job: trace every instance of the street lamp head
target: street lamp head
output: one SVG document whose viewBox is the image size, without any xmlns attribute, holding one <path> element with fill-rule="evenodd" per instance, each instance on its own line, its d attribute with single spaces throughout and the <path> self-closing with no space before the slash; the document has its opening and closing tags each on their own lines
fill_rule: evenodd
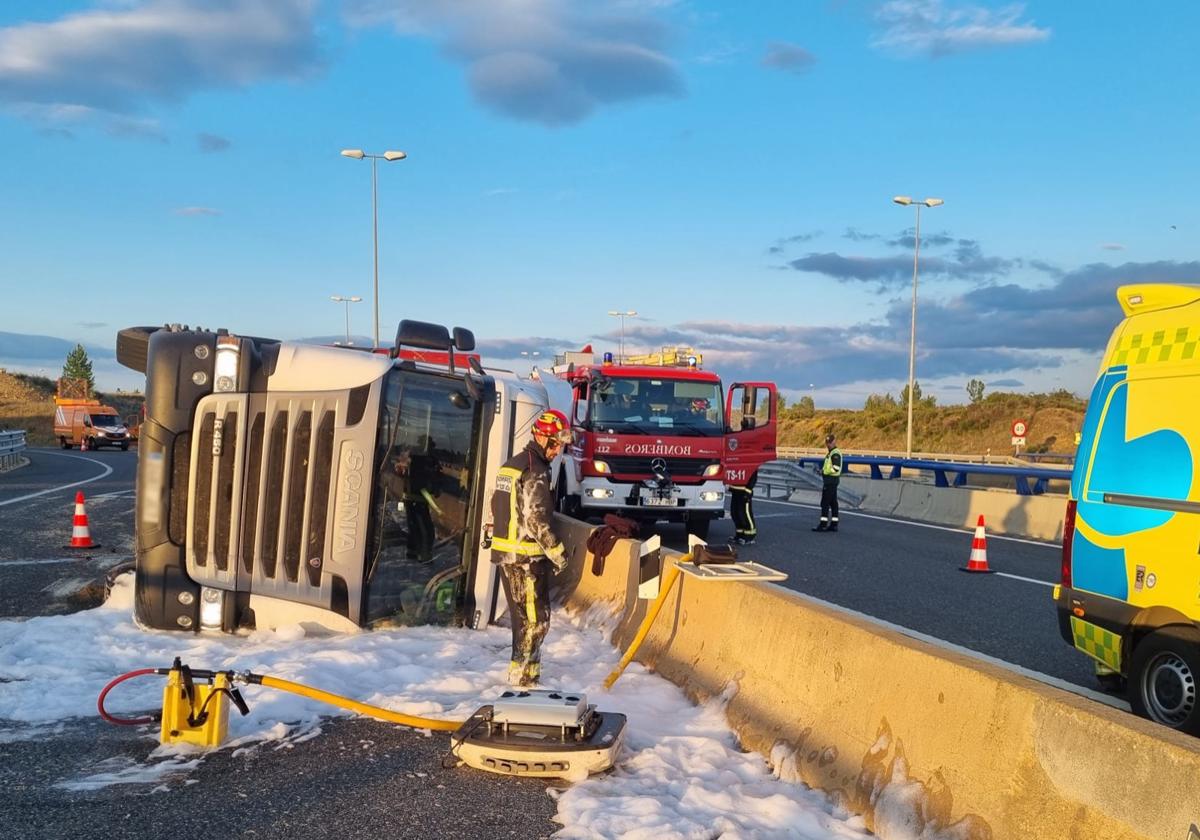
<svg viewBox="0 0 1200 840">
<path fill-rule="evenodd" d="M 388 161 L 404 160 L 408 155 L 403 151 L 388 150 L 383 154 L 383 158 Z"/>
<path fill-rule="evenodd" d="M 347 299 L 351 302 L 361 302 L 363 297 L 359 296 L 351 296 L 351 297 Z"/>
<path fill-rule="evenodd" d="M 608 311 L 608 315 L 616 317 L 621 315 L 621 313 L 617 311 L 610 311 L 612 310 Z"/>
<path fill-rule="evenodd" d="M 330 299 L 335 302 L 341 302 L 343 301 L 343 297 L 338 295 L 332 295 L 331 294 Z"/>
<path fill-rule="evenodd" d="M 912 199 L 908 196 L 896 196 L 893 198 L 893 202 L 899 205 L 908 206 L 912 204 Z"/>
<path fill-rule="evenodd" d="M 340 152 L 342 156 L 355 159 L 362 159 L 365 157 L 365 153 L 360 149 L 345 149 Z"/>
<path fill-rule="evenodd" d="M 924 200 L 923 204 L 928 207 L 932 208 L 944 204 L 943 200 L 939 198 L 929 198 Z"/>
</svg>

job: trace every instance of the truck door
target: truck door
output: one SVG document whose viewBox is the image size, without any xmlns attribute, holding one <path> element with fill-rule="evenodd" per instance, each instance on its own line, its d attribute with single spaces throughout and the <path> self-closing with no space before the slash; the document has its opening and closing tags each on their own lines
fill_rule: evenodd
<svg viewBox="0 0 1200 840">
<path fill-rule="evenodd" d="M 739 485 L 747 482 L 762 464 L 776 458 L 777 430 L 777 408 L 776 387 L 773 383 L 753 382 L 749 383 L 733 383 L 728 390 L 725 417 L 727 430 L 724 455 L 725 481 L 726 485 Z"/>
</svg>

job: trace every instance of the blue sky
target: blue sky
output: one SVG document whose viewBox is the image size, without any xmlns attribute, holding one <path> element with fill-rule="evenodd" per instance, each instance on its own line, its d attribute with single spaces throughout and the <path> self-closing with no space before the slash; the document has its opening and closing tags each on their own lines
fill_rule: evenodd
<svg viewBox="0 0 1200 840">
<path fill-rule="evenodd" d="M 616 346 L 617 325 L 608 309 L 637 309 L 625 328 L 627 347 L 693 343 L 725 378 L 774 378 L 792 397 L 812 391 L 820 406 L 860 405 L 869 392 L 898 391 L 907 374 L 914 210 L 891 203 L 896 194 L 942 197 L 946 205 L 923 211 L 917 373 L 925 392 L 958 403 L 970 377 L 1010 390 L 1089 390 L 1104 342 L 1120 314 L 1112 292 L 1122 281 L 1200 282 L 1196 212 L 1200 6 L 1190 2 L 992 3 L 945 0 L 734 2 L 673 0 L 18 0 L 0 5 L 0 287 L 0 333 L 53 336 L 109 350 L 122 325 L 184 322 L 284 338 L 338 334 L 344 314 L 329 294 L 363 295 L 351 313 L 354 333 L 371 334 L 371 166 L 338 156 L 342 148 L 403 149 L 409 159 L 379 166 L 381 334 L 405 316 L 469 326 L 497 362 L 581 345 Z M 31 370 L 62 363 L 22 354 L 20 340 L 0 342 L 0 364 Z M 100 385 L 131 387 L 135 380 L 105 361 Z"/>
</svg>

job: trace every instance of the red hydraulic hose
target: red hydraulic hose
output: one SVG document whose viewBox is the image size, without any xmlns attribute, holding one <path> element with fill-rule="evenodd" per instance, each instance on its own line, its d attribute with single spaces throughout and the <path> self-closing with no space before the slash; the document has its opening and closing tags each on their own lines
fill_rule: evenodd
<svg viewBox="0 0 1200 840">
<path fill-rule="evenodd" d="M 104 707 L 104 700 L 109 691 L 122 682 L 140 676 L 160 673 L 161 669 L 145 668 L 126 673 L 115 678 L 108 683 L 99 694 L 97 704 L 99 715 L 107 722 L 118 725 L 138 725 L 156 722 L 156 718 L 152 716 L 136 718 L 119 718 L 108 713 Z"/>
</svg>

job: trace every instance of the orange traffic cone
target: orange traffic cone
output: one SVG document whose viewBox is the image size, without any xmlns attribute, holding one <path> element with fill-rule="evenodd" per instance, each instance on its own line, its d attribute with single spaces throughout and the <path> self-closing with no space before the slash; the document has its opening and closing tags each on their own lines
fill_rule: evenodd
<svg viewBox="0 0 1200 840">
<path fill-rule="evenodd" d="M 980 514 L 973 539 L 971 552 L 967 566 L 960 569 L 961 571 L 977 573 L 993 573 L 988 567 L 984 516 Z"/>
<path fill-rule="evenodd" d="M 88 450 L 88 444 L 86 435 L 81 437 L 80 446 L 80 451 L 82 452 Z"/>
<path fill-rule="evenodd" d="M 75 549 L 94 549 L 100 547 L 99 543 L 93 542 L 90 535 L 87 513 L 86 514 L 84 495 L 82 491 L 78 491 L 75 500 L 75 509 L 71 542 L 66 548 Z"/>
</svg>

